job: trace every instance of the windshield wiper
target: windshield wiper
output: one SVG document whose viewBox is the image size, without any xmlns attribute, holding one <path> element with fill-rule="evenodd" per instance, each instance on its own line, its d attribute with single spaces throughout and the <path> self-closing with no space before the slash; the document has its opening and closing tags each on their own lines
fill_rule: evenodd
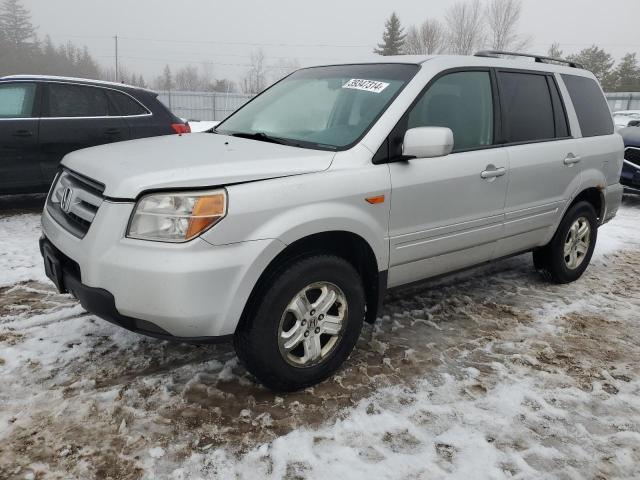
<svg viewBox="0 0 640 480">
<path fill-rule="evenodd" d="M 272 143 L 284 145 L 290 145 L 290 143 L 278 138 L 270 136 L 262 132 L 255 132 L 251 133 L 247 132 L 237 132 L 231 134 L 231 136 L 243 138 L 253 139 L 254 140 Z"/>
</svg>

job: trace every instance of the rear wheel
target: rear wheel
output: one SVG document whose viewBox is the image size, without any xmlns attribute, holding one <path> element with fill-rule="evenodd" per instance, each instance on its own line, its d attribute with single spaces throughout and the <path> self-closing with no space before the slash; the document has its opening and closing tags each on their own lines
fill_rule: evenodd
<svg viewBox="0 0 640 480">
<path fill-rule="evenodd" d="M 589 202 L 579 202 L 568 210 L 560 224 L 556 233 L 548 245 L 533 252 L 534 265 L 543 275 L 547 279 L 555 283 L 567 283 L 577 280 L 584 273 L 591 259 L 597 238 L 597 216 L 594 208 Z"/>
<path fill-rule="evenodd" d="M 293 391 L 318 383 L 334 373 L 350 354 L 360 334 L 365 312 L 365 296 L 361 278 L 353 266 L 343 259 L 332 255 L 319 255 L 301 259 L 283 268 L 272 277 L 267 288 L 238 328 L 234 338 L 234 344 L 239 358 L 250 372 L 267 387 L 280 391 Z"/>
</svg>

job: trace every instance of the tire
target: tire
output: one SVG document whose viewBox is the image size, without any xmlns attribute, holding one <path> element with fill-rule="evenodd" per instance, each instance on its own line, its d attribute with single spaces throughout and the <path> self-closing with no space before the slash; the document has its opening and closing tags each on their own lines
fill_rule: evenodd
<svg viewBox="0 0 640 480">
<path fill-rule="evenodd" d="M 542 274 L 545 279 L 551 282 L 561 284 L 572 282 L 580 278 L 588 266 L 594 250 L 597 238 L 597 216 L 594 208 L 589 202 L 581 201 L 570 207 L 563 218 L 554 236 L 548 245 L 533 251 L 533 259 L 535 268 Z"/>
<path fill-rule="evenodd" d="M 352 265 L 340 257 L 322 254 L 297 259 L 281 268 L 268 278 L 258 298 L 249 307 L 234 336 L 234 347 L 239 358 L 249 372 L 268 388 L 283 392 L 299 390 L 320 382 L 333 374 L 350 355 L 359 337 L 365 314 L 365 294 L 361 277 Z"/>
</svg>

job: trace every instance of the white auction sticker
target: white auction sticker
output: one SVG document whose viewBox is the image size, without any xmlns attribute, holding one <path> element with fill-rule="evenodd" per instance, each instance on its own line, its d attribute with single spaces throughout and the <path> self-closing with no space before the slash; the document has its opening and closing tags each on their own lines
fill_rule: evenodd
<svg viewBox="0 0 640 480">
<path fill-rule="evenodd" d="M 352 79 L 345 83 L 342 88 L 355 89 L 367 91 L 375 93 L 380 93 L 390 85 L 388 83 L 377 81 L 361 79 Z"/>
</svg>

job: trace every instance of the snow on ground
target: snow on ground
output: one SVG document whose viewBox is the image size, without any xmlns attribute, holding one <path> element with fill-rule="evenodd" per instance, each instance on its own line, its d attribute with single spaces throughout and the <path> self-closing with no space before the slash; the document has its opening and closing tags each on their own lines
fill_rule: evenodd
<svg viewBox="0 0 640 480">
<path fill-rule="evenodd" d="M 175 345 L 130 333 L 83 312 L 72 298 L 56 294 L 44 279 L 37 248 L 38 214 L 0 215 L 0 478 L 461 478 L 639 478 L 640 465 L 640 200 L 628 199 L 615 220 L 601 229 L 593 263 L 579 282 L 561 286 L 545 284 L 533 270 L 528 254 L 463 274 L 390 293 L 376 326 L 365 326 L 356 351 L 336 377 L 304 392 L 278 396 L 255 384 L 238 363 L 231 347 Z"/>
</svg>

